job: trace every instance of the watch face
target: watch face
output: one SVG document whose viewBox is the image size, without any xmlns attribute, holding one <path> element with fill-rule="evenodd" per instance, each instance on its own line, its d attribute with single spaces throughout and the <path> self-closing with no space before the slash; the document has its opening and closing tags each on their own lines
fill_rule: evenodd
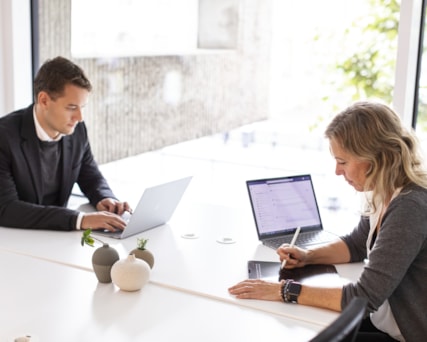
<svg viewBox="0 0 427 342">
<path fill-rule="evenodd" d="M 299 295 L 301 291 L 301 284 L 297 282 L 292 282 L 289 284 L 288 291 L 288 296 L 289 294 L 288 300 L 291 302 L 296 303 Z"/>
<path fill-rule="evenodd" d="M 301 285 L 300 283 L 292 282 L 289 286 L 289 290 L 290 294 L 295 295 L 299 295 L 301 291 Z"/>
</svg>

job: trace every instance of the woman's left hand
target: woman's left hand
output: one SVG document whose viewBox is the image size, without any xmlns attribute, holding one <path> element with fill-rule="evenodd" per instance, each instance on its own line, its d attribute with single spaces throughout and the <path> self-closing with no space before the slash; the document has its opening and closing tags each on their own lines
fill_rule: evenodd
<svg viewBox="0 0 427 342">
<path fill-rule="evenodd" d="M 228 289 L 229 293 L 236 296 L 236 298 L 243 299 L 255 299 L 275 301 L 281 301 L 281 283 L 277 283 L 269 282 L 263 280 L 257 279 L 248 279 L 237 284 L 233 286 Z"/>
</svg>

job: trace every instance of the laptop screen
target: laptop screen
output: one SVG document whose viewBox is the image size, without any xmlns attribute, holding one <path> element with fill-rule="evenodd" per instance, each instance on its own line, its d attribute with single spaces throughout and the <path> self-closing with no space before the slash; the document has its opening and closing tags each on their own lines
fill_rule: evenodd
<svg viewBox="0 0 427 342">
<path fill-rule="evenodd" d="M 299 225 L 302 231 L 322 229 L 322 225 L 317 203 L 310 175 L 301 175 L 297 176 L 246 181 L 259 238 L 263 238 L 274 237 L 278 235 L 293 234 Z"/>
</svg>

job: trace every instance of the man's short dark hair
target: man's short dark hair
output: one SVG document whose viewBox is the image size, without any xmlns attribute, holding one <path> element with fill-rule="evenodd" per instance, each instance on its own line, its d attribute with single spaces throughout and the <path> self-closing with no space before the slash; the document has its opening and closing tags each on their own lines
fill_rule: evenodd
<svg viewBox="0 0 427 342">
<path fill-rule="evenodd" d="M 40 68 L 34 80 L 34 98 L 36 102 L 39 92 L 44 91 L 54 100 L 63 95 L 64 89 L 66 85 L 71 84 L 89 91 L 89 93 L 92 89 L 92 85 L 81 68 L 77 65 L 64 57 L 59 56 L 57 57 L 46 61 Z"/>
</svg>

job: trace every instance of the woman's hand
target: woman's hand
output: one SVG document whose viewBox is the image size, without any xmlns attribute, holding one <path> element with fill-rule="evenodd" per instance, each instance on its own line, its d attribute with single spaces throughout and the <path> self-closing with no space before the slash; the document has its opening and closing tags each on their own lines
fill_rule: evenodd
<svg viewBox="0 0 427 342">
<path fill-rule="evenodd" d="M 284 244 L 278 248 L 276 252 L 279 255 L 280 261 L 286 260 L 286 268 L 290 269 L 295 268 L 302 267 L 308 264 L 308 251 L 304 249 L 297 247 L 292 247 L 288 244 Z"/>
<path fill-rule="evenodd" d="M 229 293 L 236 296 L 236 298 L 243 299 L 255 299 L 275 301 L 282 301 L 281 292 L 281 283 L 274 283 L 265 281 L 258 279 L 248 279 L 237 284 L 233 286 L 228 289 Z"/>
</svg>

